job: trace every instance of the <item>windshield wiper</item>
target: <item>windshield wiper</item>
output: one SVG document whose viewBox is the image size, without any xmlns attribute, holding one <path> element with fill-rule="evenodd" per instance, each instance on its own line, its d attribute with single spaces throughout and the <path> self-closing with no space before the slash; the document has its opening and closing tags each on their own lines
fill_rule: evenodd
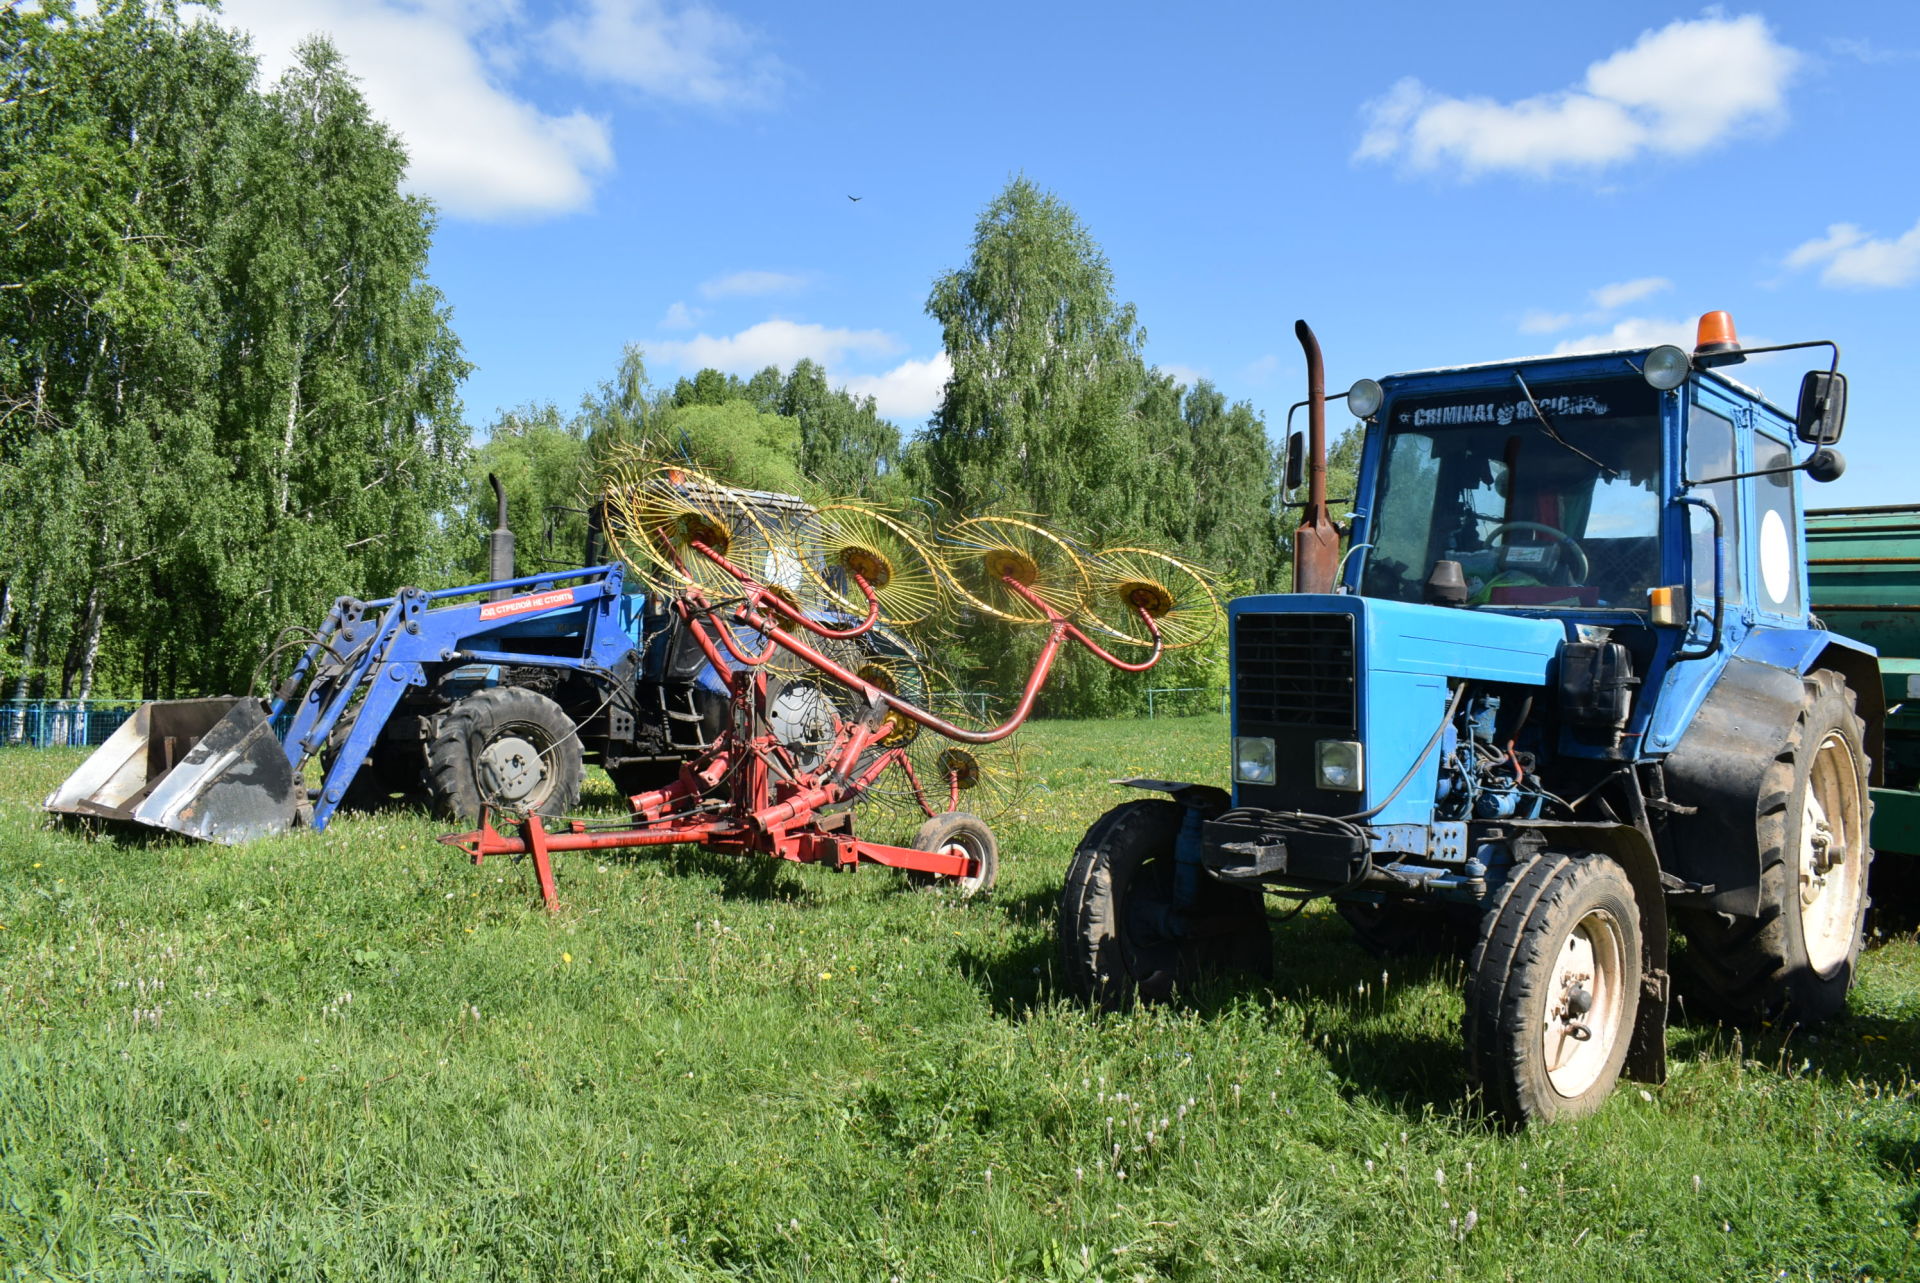
<svg viewBox="0 0 1920 1283">
<path fill-rule="evenodd" d="M 1525 395 L 1542 430 L 1553 440 L 1568 450 L 1591 463 L 1612 478 L 1618 479 L 1621 474 L 1571 443 L 1561 436 L 1547 418 L 1520 372 L 1515 369 L 1513 376 Z"/>
</svg>

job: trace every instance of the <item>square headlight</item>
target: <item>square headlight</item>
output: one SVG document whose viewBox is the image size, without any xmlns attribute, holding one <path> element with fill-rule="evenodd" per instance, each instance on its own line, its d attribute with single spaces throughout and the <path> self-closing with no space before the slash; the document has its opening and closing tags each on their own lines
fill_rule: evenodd
<svg viewBox="0 0 1920 1283">
<path fill-rule="evenodd" d="M 1316 743 L 1315 754 L 1317 787 L 1331 791 L 1360 792 L 1364 787 L 1363 747 L 1359 742 L 1324 740 Z"/>
<path fill-rule="evenodd" d="M 1233 742 L 1234 763 L 1233 770 L 1234 778 L 1237 782 L 1260 784 L 1273 784 L 1276 778 L 1275 745 L 1271 738 L 1259 737 L 1234 737 Z"/>
</svg>

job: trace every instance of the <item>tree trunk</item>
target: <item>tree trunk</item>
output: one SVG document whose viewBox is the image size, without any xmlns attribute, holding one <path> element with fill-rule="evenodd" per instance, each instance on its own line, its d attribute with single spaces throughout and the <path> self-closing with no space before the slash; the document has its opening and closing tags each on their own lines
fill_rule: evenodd
<svg viewBox="0 0 1920 1283">
<path fill-rule="evenodd" d="M 42 592 L 45 581 L 45 571 L 36 576 L 23 621 L 22 669 L 16 685 L 13 698 L 16 703 L 24 703 L 29 696 L 36 642 L 40 631 L 42 610 Z M 11 739 L 16 744 L 24 738 L 25 715 L 18 715 L 13 720 Z"/>
<path fill-rule="evenodd" d="M 83 634 L 75 637 L 63 662 L 59 698 L 66 700 L 73 697 L 72 690 L 74 678 L 85 668 L 88 675 L 85 684 L 90 684 L 92 663 L 98 647 L 102 613 L 100 599 L 100 589 L 97 582 L 88 593 Z"/>
<path fill-rule="evenodd" d="M 78 698 L 83 704 L 90 698 L 104 625 L 104 612 L 99 597 L 99 591 L 97 587 L 90 593 L 86 640 L 81 668 L 81 682 Z"/>
<path fill-rule="evenodd" d="M 290 501 L 290 479 L 295 432 L 298 418 L 300 399 L 300 384 L 299 373 L 296 369 L 289 392 L 289 404 L 283 437 L 283 454 L 278 485 L 278 507 L 282 516 L 288 514 Z"/>
</svg>

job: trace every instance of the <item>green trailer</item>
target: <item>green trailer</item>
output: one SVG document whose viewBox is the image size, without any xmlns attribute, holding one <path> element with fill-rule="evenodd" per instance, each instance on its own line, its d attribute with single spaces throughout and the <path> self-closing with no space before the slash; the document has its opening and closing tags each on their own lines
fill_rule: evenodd
<svg viewBox="0 0 1920 1283">
<path fill-rule="evenodd" d="M 1812 608 L 1831 629 L 1874 646 L 1879 652 L 1886 707 L 1883 786 L 1872 789 L 1875 806 L 1871 838 L 1880 858 L 1875 867 L 1876 885 L 1897 879 L 1904 889 L 1915 876 L 1913 861 L 1885 859 L 1887 855 L 1920 856 L 1920 504 L 1807 510 L 1805 515 Z M 1876 899 L 1886 904 L 1891 898 L 1882 886 Z"/>
</svg>

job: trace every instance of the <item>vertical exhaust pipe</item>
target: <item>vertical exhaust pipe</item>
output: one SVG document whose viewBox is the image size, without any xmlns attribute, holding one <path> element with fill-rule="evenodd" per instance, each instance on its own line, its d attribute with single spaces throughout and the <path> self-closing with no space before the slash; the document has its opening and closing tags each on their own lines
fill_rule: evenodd
<svg viewBox="0 0 1920 1283">
<path fill-rule="evenodd" d="M 507 502 L 503 487 L 496 475 L 489 473 L 488 480 L 496 495 L 496 526 L 489 536 L 488 554 L 489 558 L 488 579 L 496 581 L 514 578 L 515 548 L 515 537 L 508 525 Z M 511 595 L 510 590 L 496 589 L 489 596 L 489 600 L 501 600 Z"/>
<path fill-rule="evenodd" d="M 1294 538 L 1293 591 L 1305 593 L 1332 592 L 1340 561 L 1340 532 L 1332 520 L 1327 505 L 1327 462 L 1324 369 L 1320 345 L 1306 320 L 1296 321 L 1296 334 L 1304 350 L 1308 374 L 1308 494 Z"/>
</svg>

